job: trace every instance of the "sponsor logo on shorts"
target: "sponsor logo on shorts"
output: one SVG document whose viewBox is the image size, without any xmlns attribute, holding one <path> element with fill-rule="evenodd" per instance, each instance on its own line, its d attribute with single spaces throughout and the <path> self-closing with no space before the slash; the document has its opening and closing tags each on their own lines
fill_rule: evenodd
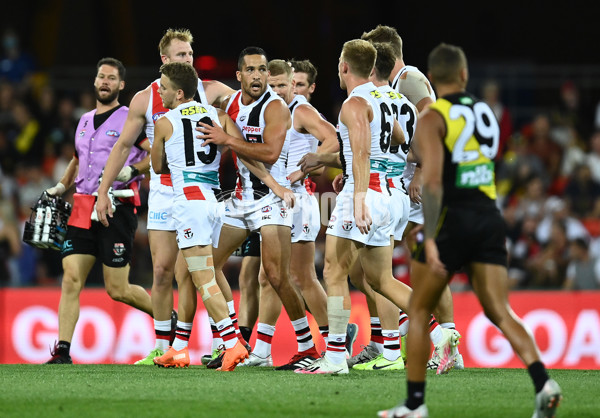
<svg viewBox="0 0 600 418">
<path fill-rule="evenodd" d="M 348 220 L 344 220 L 342 225 L 342 229 L 346 231 L 350 231 L 353 227 L 352 223 L 354 222 Z"/>
<path fill-rule="evenodd" d="M 65 240 L 63 244 L 62 253 L 64 253 L 73 250 L 72 240 Z"/>
<path fill-rule="evenodd" d="M 124 258 L 120 257 L 121 258 L 113 258 L 112 261 L 114 263 L 120 263 L 124 261 Z"/>
<path fill-rule="evenodd" d="M 268 206 L 262 207 L 261 211 L 263 212 L 261 213 L 266 213 L 271 212 L 272 208 L 270 205 Z"/>
<path fill-rule="evenodd" d="M 83 137 L 85 134 L 85 130 L 82 130 L 79 134 L 80 137 Z"/>
<path fill-rule="evenodd" d="M 287 208 L 283 207 L 280 210 L 280 216 L 283 218 L 287 218 L 288 215 Z"/>
<path fill-rule="evenodd" d="M 187 239 L 191 239 L 193 236 L 193 231 L 192 233 L 191 228 L 186 228 L 188 229 L 184 229 L 184 237 Z"/>
<path fill-rule="evenodd" d="M 113 247 L 113 252 L 116 256 L 120 256 L 124 254 L 125 252 L 125 247 L 123 243 L 115 243 Z"/>
<path fill-rule="evenodd" d="M 118 131 L 114 130 L 110 130 L 106 132 L 107 137 L 108 136 L 115 137 L 119 137 L 120 135 L 120 133 Z"/>
<path fill-rule="evenodd" d="M 264 220 L 268 220 L 271 219 L 271 215 L 265 215 L 260 219 Z"/>
</svg>

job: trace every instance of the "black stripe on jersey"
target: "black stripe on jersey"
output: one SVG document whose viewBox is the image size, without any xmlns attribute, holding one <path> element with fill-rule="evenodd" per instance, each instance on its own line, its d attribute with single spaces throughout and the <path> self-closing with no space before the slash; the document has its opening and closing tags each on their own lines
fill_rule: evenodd
<svg viewBox="0 0 600 418">
<path fill-rule="evenodd" d="M 298 101 L 295 101 L 289 108 L 291 114 L 293 112 L 294 108 L 298 105 Z"/>
<path fill-rule="evenodd" d="M 338 130 L 337 135 L 337 137 L 339 145 L 339 155 L 342 168 L 343 176 L 343 180 L 345 181 L 348 177 L 348 175 L 346 169 L 347 169 L 346 165 L 346 161 L 344 157 L 343 148 L 343 143 L 340 132 Z"/>
<path fill-rule="evenodd" d="M 271 96 L 271 92 L 266 92 L 263 98 L 251 111 L 248 118 L 247 126 L 259 127 L 260 123 L 260 117 L 261 111 L 267 101 Z M 257 177 L 254 174 L 250 173 L 250 179 L 254 193 L 254 199 L 258 200 L 264 196 L 269 193 L 269 188 Z M 263 144 L 262 135 L 255 135 L 256 142 Z"/>
<path fill-rule="evenodd" d="M 194 96 L 194 98 L 193 99 L 198 102 L 202 104 L 204 104 L 206 103 L 202 103 L 202 101 L 199 93 L 198 90 L 196 90 Z"/>
</svg>

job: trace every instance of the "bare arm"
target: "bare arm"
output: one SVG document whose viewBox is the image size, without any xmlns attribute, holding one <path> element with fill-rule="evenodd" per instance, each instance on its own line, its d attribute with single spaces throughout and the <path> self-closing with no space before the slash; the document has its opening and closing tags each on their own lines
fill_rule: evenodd
<svg viewBox="0 0 600 418">
<path fill-rule="evenodd" d="M 405 143 L 405 136 L 403 131 L 399 123 L 395 118 L 393 128 L 392 137 L 391 139 L 393 144 L 397 145 L 401 145 Z"/>
<path fill-rule="evenodd" d="M 173 130 L 172 126 L 169 120 L 165 118 L 161 118 L 155 123 L 154 140 L 151 151 L 152 167 L 156 174 L 167 174 L 170 172 L 167 164 L 165 148 L 165 142 L 172 136 Z"/>
<path fill-rule="evenodd" d="M 340 115 L 340 120 L 348 127 L 350 146 L 353 154 L 352 169 L 354 180 L 354 215 L 356 224 L 360 231 L 364 234 L 368 233 L 372 222 L 369 211 L 365 200 L 369 183 L 370 171 L 370 148 L 371 140 L 370 121 L 373 117 L 371 108 L 364 99 L 357 97 L 353 97 L 343 103 Z"/>
<path fill-rule="evenodd" d="M 221 108 L 223 104 L 226 104 L 230 97 L 236 91 L 223 83 L 215 80 L 210 80 L 208 81 L 204 81 L 202 82 L 207 99 L 211 105 L 217 108 Z"/>
<path fill-rule="evenodd" d="M 289 110 L 283 101 L 275 100 L 268 104 L 264 114 L 265 120 L 265 127 L 262 133 L 262 137 L 263 143 L 251 143 L 244 141 L 238 141 L 228 135 L 227 136 L 221 135 L 217 132 L 215 127 L 204 124 L 197 128 L 200 134 L 196 138 L 205 140 L 203 146 L 213 143 L 219 145 L 227 146 L 238 155 L 242 155 L 247 158 L 257 160 L 269 164 L 274 164 L 279 157 L 284 143 L 287 130 L 291 127 L 291 118 Z"/>
<path fill-rule="evenodd" d="M 258 161 L 246 158 L 242 156 L 238 156 L 253 174 L 258 178 L 278 196 L 284 200 L 289 207 L 294 207 L 294 195 L 292 191 L 280 185 L 266 169 L 263 163 Z M 245 141 L 238 127 L 228 115 L 227 113 L 219 109 L 219 119 L 226 133 L 239 141 Z"/>
<path fill-rule="evenodd" d="M 423 182 L 422 193 L 424 220 L 425 248 L 427 263 L 433 272 L 440 277 L 445 277 L 449 274 L 440 259 L 435 239 L 441 208 L 443 192 L 443 185 L 442 181 L 444 158 L 444 152 L 442 140 L 445 134 L 445 125 L 440 115 L 433 111 L 425 111 L 419 122 L 416 133 L 418 138 L 422 163 L 422 178 Z"/>
</svg>

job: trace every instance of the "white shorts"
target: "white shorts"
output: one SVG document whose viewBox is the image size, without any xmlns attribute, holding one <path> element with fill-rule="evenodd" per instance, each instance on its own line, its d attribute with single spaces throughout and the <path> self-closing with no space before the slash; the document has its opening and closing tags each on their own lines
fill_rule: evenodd
<svg viewBox="0 0 600 418">
<path fill-rule="evenodd" d="M 326 234 L 353 240 L 369 246 L 389 246 L 391 237 L 393 230 L 393 220 L 390 211 L 390 195 L 385 191 L 382 193 L 367 189 L 366 202 L 369 209 L 372 220 L 371 228 L 369 234 L 363 234 L 356 228 L 353 211 L 354 207 L 353 190 L 344 190 L 336 197 L 336 205 L 331 216 L 327 229 Z"/>
<path fill-rule="evenodd" d="M 415 203 L 411 201 L 410 200 L 410 205 L 409 222 L 412 222 L 420 225 L 424 224 L 424 217 L 421 203 Z"/>
<path fill-rule="evenodd" d="M 291 228 L 293 219 L 293 209 L 289 209 L 280 198 L 271 191 L 259 200 L 242 200 L 235 198 L 231 198 L 225 201 L 223 223 L 232 226 L 248 230 L 252 232 L 259 230 L 262 226 L 269 225 L 279 225 Z"/>
<path fill-rule="evenodd" d="M 315 241 L 320 230 L 321 224 L 319 204 L 315 196 L 304 192 L 295 192 L 296 201 L 293 210 L 293 221 L 291 235 L 292 239 L 292 243 L 303 241 Z"/>
<path fill-rule="evenodd" d="M 174 195 L 173 188 L 156 182 L 151 185 L 148 198 L 148 206 L 147 229 L 150 230 L 155 230 L 174 231 L 176 230 L 172 215 Z"/>
<path fill-rule="evenodd" d="M 390 188 L 391 194 L 391 204 L 390 208 L 392 213 L 393 223 L 393 227 L 392 232 L 396 241 L 402 240 L 403 233 L 409 221 L 410 205 L 411 202 L 409 197 L 403 190 L 396 188 Z"/>
<path fill-rule="evenodd" d="M 184 195 L 175 199 L 173 206 L 173 219 L 176 227 L 177 241 L 179 248 L 183 249 L 194 246 L 205 246 L 211 244 L 216 248 L 218 245 L 222 224 L 223 203 L 220 203 L 215 200 L 187 200 Z"/>
</svg>

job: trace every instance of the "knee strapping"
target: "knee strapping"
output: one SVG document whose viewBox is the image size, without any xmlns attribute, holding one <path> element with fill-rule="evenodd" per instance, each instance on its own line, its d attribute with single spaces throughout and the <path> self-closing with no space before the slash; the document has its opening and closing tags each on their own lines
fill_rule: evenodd
<svg viewBox="0 0 600 418">
<path fill-rule="evenodd" d="M 188 270 L 192 273 L 196 271 L 210 271 L 210 279 L 208 282 L 201 285 L 196 285 L 203 301 L 206 301 L 207 299 L 220 293 L 222 293 L 216 281 L 215 275 L 215 271 L 212 259 L 212 255 L 207 255 L 205 256 L 200 256 L 186 257 L 186 261 L 188 265 Z"/>
<path fill-rule="evenodd" d="M 349 321 L 351 311 L 343 308 L 344 296 L 331 296 L 327 298 L 327 306 L 329 321 L 329 334 L 345 334 L 347 325 Z"/>
</svg>

